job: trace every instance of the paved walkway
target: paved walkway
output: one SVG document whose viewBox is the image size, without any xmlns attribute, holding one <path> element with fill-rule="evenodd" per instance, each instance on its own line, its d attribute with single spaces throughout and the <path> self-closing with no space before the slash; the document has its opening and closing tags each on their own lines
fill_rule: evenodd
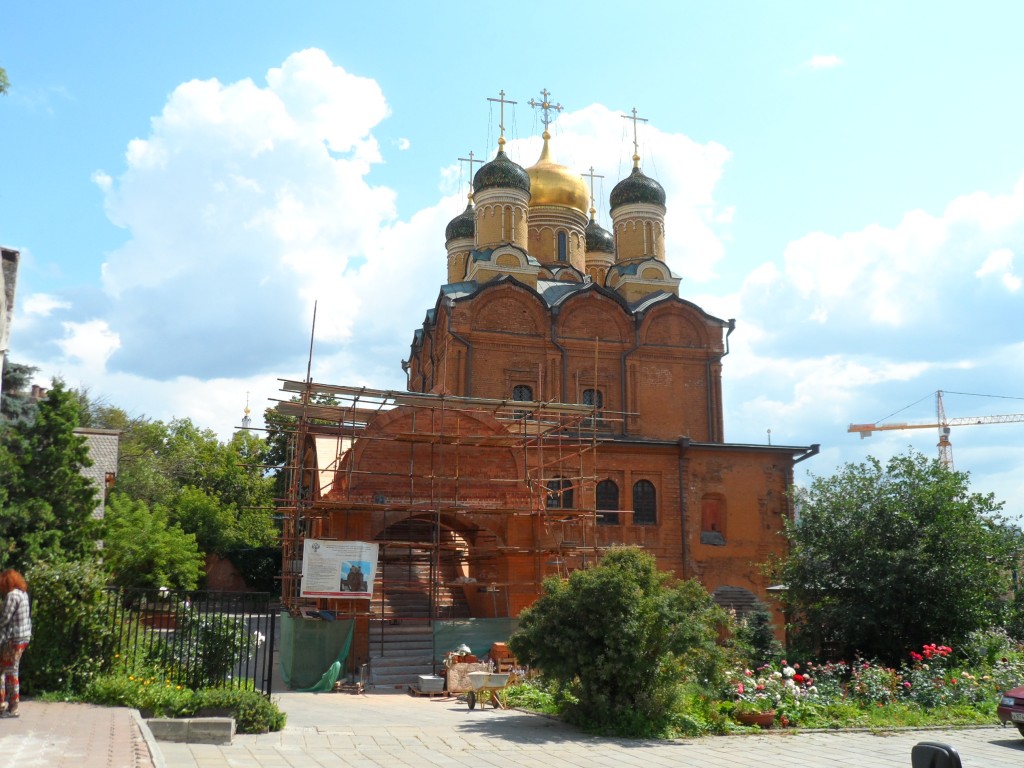
<svg viewBox="0 0 1024 768">
<path fill-rule="evenodd" d="M 1015 730 L 994 727 L 946 731 L 904 731 L 884 734 L 858 733 L 800 733 L 785 732 L 661 742 L 588 737 L 553 720 L 514 711 L 470 709 L 460 700 L 373 693 L 364 695 L 287 693 L 276 698 L 288 715 L 288 725 L 281 733 L 258 736 L 235 736 L 232 746 L 187 745 L 159 742 L 166 768 L 212 768 L 216 766 L 282 768 L 320 766 L 351 766 L 355 768 L 393 768 L 441 766 L 448 768 L 664 768 L 692 765 L 704 768 L 819 766 L 833 768 L 909 768 L 912 745 L 927 740 L 953 744 L 959 751 L 965 768 L 1020 768 L 1024 761 L 1024 741 Z"/>
<path fill-rule="evenodd" d="M 285 693 L 276 698 L 288 715 L 288 726 L 280 733 L 256 736 L 236 735 L 230 747 L 146 741 L 148 730 L 131 709 L 23 700 L 21 718 L 0 720 L 0 766 L 63 768 L 308 768 L 322 766 L 364 768 L 520 768 L 665 768 L 692 765 L 704 768 L 792 768 L 797 765 L 836 768 L 910 768 L 910 750 L 915 743 L 928 740 L 953 744 L 959 751 L 965 768 L 1019 768 L 1024 762 L 1024 741 L 1015 730 L 992 727 L 961 730 L 905 731 L 890 733 L 801 733 L 783 732 L 662 742 L 589 737 L 550 719 L 512 711 L 470 709 L 457 699 L 416 698 L 396 693 L 362 695 Z"/>
<path fill-rule="evenodd" d="M 0 719 L 0 765 L 21 768 L 155 768 L 160 755 L 152 755 L 146 739 L 145 726 L 134 710 L 123 708 L 109 708 L 83 704 L 46 703 L 23 699 L 19 708 L 20 718 Z"/>
</svg>

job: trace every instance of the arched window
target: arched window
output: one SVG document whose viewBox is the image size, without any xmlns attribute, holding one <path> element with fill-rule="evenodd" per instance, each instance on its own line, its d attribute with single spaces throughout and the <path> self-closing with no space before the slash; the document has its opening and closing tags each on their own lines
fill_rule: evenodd
<svg viewBox="0 0 1024 768">
<path fill-rule="evenodd" d="M 601 390 L 595 389 L 585 389 L 582 393 L 582 404 L 596 408 L 594 418 L 588 417 L 586 421 L 586 426 L 593 427 L 602 428 L 600 420 L 603 415 L 603 394 Z"/>
<path fill-rule="evenodd" d="M 533 401 L 533 391 L 531 386 L 527 385 L 514 385 L 512 391 L 512 401 Z M 523 419 L 530 418 L 531 412 L 525 409 L 517 409 L 514 413 L 515 419 Z"/>
<path fill-rule="evenodd" d="M 574 502 L 572 484 L 570 480 L 565 478 L 556 477 L 548 480 L 547 484 L 546 509 L 569 509 L 573 508 Z"/>
<path fill-rule="evenodd" d="M 512 391 L 512 399 L 515 401 L 533 401 L 533 391 L 531 386 L 527 385 L 514 385 Z"/>
<path fill-rule="evenodd" d="M 568 261 L 567 244 L 567 237 L 565 231 L 559 231 L 557 235 L 557 255 L 558 261 L 563 262 Z"/>
<path fill-rule="evenodd" d="M 640 480 L 633 485 L 633 521 L 635 525 L 657 525 L 657 503 L 655 486 L 650 481 Z"/>
<path fill-rule="evenodd" d="M 619 507 L 619 490 L 617 485 L 614 481 L 607 479 L 598 482 L 596 488 L 597 525 L 618 525 L 619 521 L 618 511 Z"/>
</svg>

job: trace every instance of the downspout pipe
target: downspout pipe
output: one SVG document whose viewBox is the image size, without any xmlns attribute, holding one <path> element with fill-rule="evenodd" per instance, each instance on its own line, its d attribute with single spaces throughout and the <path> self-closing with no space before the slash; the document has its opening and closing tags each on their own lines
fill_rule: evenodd
<svg viewBox="0 0 1024 768">
<path fill-rule="evenodd" d="M 716 358 L 707 358 L 706 363 L 705 379 L 708 383 L 706 402 L 707 412 L 706 416 L 709 429 L 709 442 L 724 442 L 724 435 L 718 433 L 718 423 L 715 417 L 715 395 L 718 394 L 720 399 L 720 387 L 711 387 L 712 377 L 712 366 L 715 362 L 720 365 L 725 356 L 729 355 L 729 337 L 736 327 L 736 322 L 734 318 L 727 321 L 727 330 L 725 338 L 725 352 Z"/>
<path fill-rule="evenodd" d="M 679 437 L 678 444 L 678 476 L 681 543 L 682 571 L 681 578 L 685 579 L 689 577 L 688 570 L 688 555 L 689 551 L 687 523 L 688 507 L 686 488 L 686 455 L 690 445 L 690 437 Z"/>
</svg>

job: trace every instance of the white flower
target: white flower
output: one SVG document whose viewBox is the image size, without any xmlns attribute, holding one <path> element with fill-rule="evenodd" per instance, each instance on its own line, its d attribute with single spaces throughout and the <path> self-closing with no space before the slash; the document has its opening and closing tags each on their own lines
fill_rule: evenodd
<svg viewBox="0 0 1024 768">
<path fill-rule="evenodd" d="M 792 678 L 795 674 L 795 668 L 787 666 L 782 669 L 782 675 L 787 678 Z"/>
</svg>

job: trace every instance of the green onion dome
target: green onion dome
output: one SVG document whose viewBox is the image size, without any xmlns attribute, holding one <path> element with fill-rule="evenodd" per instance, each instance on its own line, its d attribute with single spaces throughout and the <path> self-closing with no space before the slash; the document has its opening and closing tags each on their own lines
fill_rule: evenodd
<svg viewBox="0 0 1024 768">
<path fill-rule="evenodd" d="M 654 204 L 665 207 L 666 195 L 664 188 L 655 180 L 647 176 L 635 165 L 629 176 L 618 183 L 611 192 L 610 201 L 611 210 L 626 204 Z"/>
</svg>

